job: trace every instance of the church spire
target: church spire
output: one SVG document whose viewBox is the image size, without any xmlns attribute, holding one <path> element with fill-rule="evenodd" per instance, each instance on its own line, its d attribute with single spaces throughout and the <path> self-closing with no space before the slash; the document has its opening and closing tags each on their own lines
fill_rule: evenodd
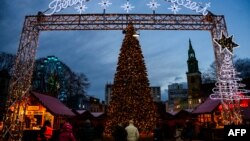
<svg viewBox="0 0 250 141">
<path fill-rule="evenodd" d="M 188 57 L 187 63 L 188 65 L 188 73 L 194 73 L 199 72 L 198 63 L 198 62 L 195 56 L 195 52 L 192 46 L 191 41 L 189 38 L 189 42 Z"/>
<path fill-rule="evenodd" d="M 195 53 L 195 52 L 192 46 L 191 41 L 189 38 L 189 48 L 188 53 L 189 59 L 193 59 L 196 60 Z"/>
</svg>

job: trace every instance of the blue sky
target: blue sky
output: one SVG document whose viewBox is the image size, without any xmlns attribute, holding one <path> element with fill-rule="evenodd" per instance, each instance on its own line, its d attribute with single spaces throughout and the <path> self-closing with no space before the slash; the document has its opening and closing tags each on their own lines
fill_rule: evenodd
<svg viewBox="0 0 250 141">
<path fill-rule="evenodd" d="M 87 94 L 94 96 L 103 100 L 105 85 L 108 82 L 113 82 L 120 47 L 124 36 L 121 31 L 109 31 L 53 31 L 40 33 L 38 50 L 36 56 L 38 58 L 53 55 L 57 56 L 60 60 L 64 62 L 75 72 L 83 72 L 88 78 L 91 84 Z M 214 60 L 214 54 L 211 36 L 208 31 L 153 31 L 145 30 L 140 32 L 139 39 L 145 59 L 145 61 L 151 86 L 161 86 L 162 94 L 162 99 L 165 100 L 167 95 L 165 91 L 168 85 L 175 82 L 186 82 L 188 40 L 191 39 L 193 47 L 196 53 L 196 56 L 199 62 L 199 67 L 201 72 L 205 71 Z M 35 15 L 39 11 L 45 11 L 52 0 L 0 0 L 0 51 L 9 53 L 16 54 L 18 47 L 24 19 L 26 15 Z M 203 6 L 207 1 L 211 3 L 210 11 L 217 15 L 224 15 L 226 20 L 227 27 L 229 35 L 234 35 L 234 41 L 241 46 L 235 50 L 234 54 L 239 58 L 249 58 L 250 24 L 250 0 L 190 0 L 194 2 L 202 2 Z M 147 5 L 151 0 L 131 0 L 129 1 L 135 8 L 128 13 L 142 13 L 151 14 L 152 10 Z M 121 7 L 127 0 L 109 0 L 112 4 L 106 11 L 106 13 L 127 13 Z M 98 4 L 102 0 L 91 0 L 85 4 L 88 7 L 84 13 L 102 13 L 102 9 Z M 171 8 L 171 3 L 163 0 L 154 0 L 161 4 L 156 10 L 156 13 L 165 14 L 173 14 L 173 12 L 167 8 Z M 58 14 L 79 14 L 73 6 L 65 9 Z M 180 5 L 181 10 L 176 14 L 198 14 Z"/>
</svg>

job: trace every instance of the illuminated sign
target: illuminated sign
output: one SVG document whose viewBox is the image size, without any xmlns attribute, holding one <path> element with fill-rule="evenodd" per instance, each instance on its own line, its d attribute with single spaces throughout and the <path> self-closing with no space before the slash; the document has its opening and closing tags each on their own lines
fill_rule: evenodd
<svg viewBox="0 0 250 141">
<path fill-rule="evenodd" d="M 52 0 L 49 4 L 49 6 L 48 6 L 51 11 L 52 9 L 52 12 L 48 14 L 44 14 L 47 15 L 51 15 L 55 13 L 60 12 L 62 10 L 75 5 L 79 5 L 75 7 L 76 10 L 81 13 L 82 12 L 86 10 L 87 8 L 83 3 L 87 1 L 88 0 Z"/>
<path fill-rule="evenodd" d="M 29 111 L 35 111 L 39 110 L 39 106 L 28 106 L 27 109 Z"/>
</svg>

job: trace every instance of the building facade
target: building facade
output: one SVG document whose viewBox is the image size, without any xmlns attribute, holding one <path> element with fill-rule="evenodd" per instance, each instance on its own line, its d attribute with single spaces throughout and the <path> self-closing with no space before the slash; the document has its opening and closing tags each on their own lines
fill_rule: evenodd
<svg viewBox="0 0 250 141">
<path fill-rule="evenodd" d="M 92 96 L 84 95 L 80 95 L 82 96 L 77 96 L 75 101 L 74 99 L 75 105 L 76 106 L 72 109 L 79 110 L 86 110 L 90 112 L 104 112 L 105 110 L 105 106 L 104 102 L 101 102 L 100 99 L 96 98 Z"/>
<path fill-rule="evenodd" d="M 150 89 L 150 93 L 152 97 L 154 102 L 160 102 L 161 100 L 161 90 L 159 86 L 151 86 Z"/>
<path fill-rule="evenodd" d="M 170 85 L 168 85 L 168 106 L 167 110 L 174 110 L 174 111 L 182 109 L 186 109 L 187 107 L 188 91 L 188 89 L 183 86 L 185 85 L 178 83 L 174 83 Z"/>
<path fill-rule="evenodd" d="M 108 83 L 105 85 L 105 103 L 107 106 L 110 102 L 111 98 L 112 86 L 114 84 Z"/>
</svg>

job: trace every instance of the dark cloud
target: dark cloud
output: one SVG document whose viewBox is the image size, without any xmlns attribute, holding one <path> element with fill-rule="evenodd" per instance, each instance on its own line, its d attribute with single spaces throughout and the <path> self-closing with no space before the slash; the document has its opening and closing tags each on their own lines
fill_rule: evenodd
<svg viewBox="0 0 250 141">
<path fill-rule="evenodd" d="M 181 77 L 177 77 L 179 76 L 175 77 L 174 81 L 178 81 L 184 79 Z"/>
</svg>

